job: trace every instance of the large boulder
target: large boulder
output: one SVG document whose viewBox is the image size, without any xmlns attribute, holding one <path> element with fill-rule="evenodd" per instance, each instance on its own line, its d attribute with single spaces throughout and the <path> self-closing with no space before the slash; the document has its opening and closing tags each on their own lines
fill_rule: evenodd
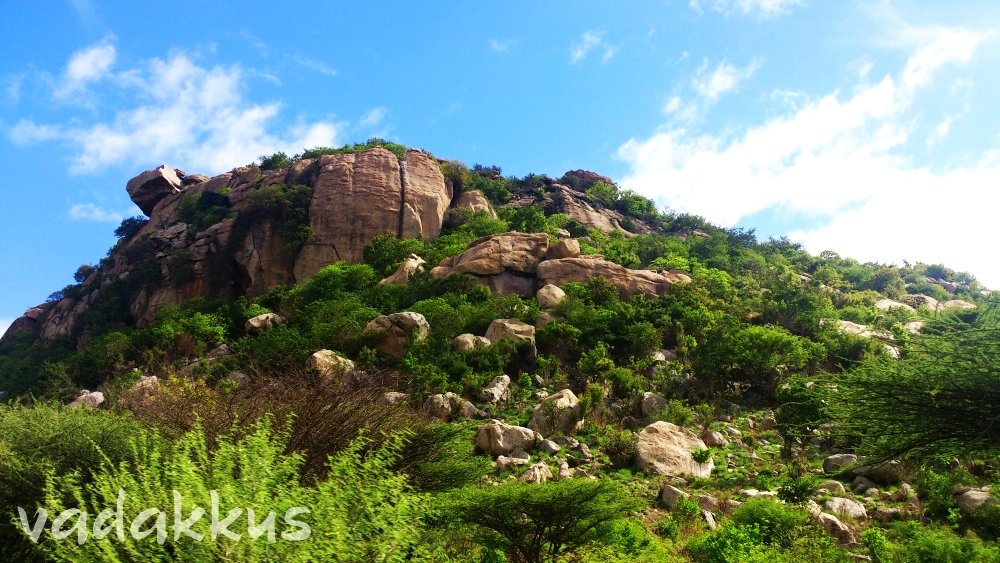
<svg viewBox="0 0 1000 563">
<path fill-rule="evenodd" d="M 40 320 L 44 318 L 46 311 L 40 307 L 34 307 L 25 312 L 22 316 L 13 321 L 4 333 L 0 338 L 0 342 L 2 342 L 15 334 L 19 332 L 33 328 L 37 325 Z"/>
<path fill-rule="evenodd" d="M 406 284 L 415 273 L 423 271 L 426 263 L 422 258 L 415 254 L 411 254 L 408 258 L 402 262 L 392 275 L 380 280 L 379 284 Z"/>
<path fill-rule="evenodd" d="M 436 277 L 444 277 L 455 273 L 479 276 L 497 276 L 504 272 L 526 275 L 534 274 L 539 264 L 543 259 L 548 249 L 548 236 L 544 233 L 529 234 L 513 232 L 484 237 L 470 243 L 468 249 L 457 256 L 445 259 L 431 273 Z"/>
<path fill-rule="evenodd" d="M 485 338 L 492 343 L 496 343 L 505 338 L 520 341 L 525 341 L 530 343 L 533 350 L 535 346 L 535 327 L 515 319 L 495 319 L 489 326 L 486 333 Z"/>
<path fill-rule="evenodd" d="M 582 415 L 578 399 L 570 389 L 564 389 L 543 399 L 535 408 L 527 427 L 543 435 L 548 435 L 554 432 L 569 434 L 573 433 L 582 421 Z"/>
<path fill-rule="evenodd" d="M 549 283 L 537 291 L 536 298 L 540 308 L 544 310 L 552 309 L 559 305 L 566 296 L 566 294 L 562 289 L 557 286 Z"/>
<path fill-rule="evenodd" d="M 865 506 L 854 500 L 843 497 L 834 497 L 824 502 L 823 507 L 830 512 L 851 518 L 855 520 L 863 520 L 868 518 Z"/>
<path fill-rule="evenodd" d="M 452 190 L 448 188 L 436 159 L 424 151 L 416 150 L 407 150 L 403 156 L 401 163 L 402 195 L 402 213 L 398 238 L 419 238 L 423 240 L 430 240 L 440 234 L 444 218 L 452 199 Z"/>
<path fill-rule="evenodd" d="M 823 469 L 825 473 L 830 474 L 836 473 L 858 462 L 858 458 L 855 454 L 841 453 L 839 454 L 833 454 L 826 457 L 823 462 Z"/>
<path fill-rule="evenodd" d="M 381 315 L 372 320 L 364 329 L 362 335 L 373 338 L 375 342 L 375 348 L 382 353 L 395 358 L 401 358 L 405 355 L 407 340 L 412 336 L 417 342 L 426 339 L 431 327 L 423 315 L 413 312 L 402 312 L 388 315 Z"/>
<path fill-rule="evenodd" d="M 127 182 L 126 189 L 131 199 L 145 215 L 150 216 L 157 203 L 172 194 L 179 193 L 182 188 L 182 181 L 175 170 L 165 165 L 161 165 L 154 169 L 145 171 Z"/>
<path fill-rule="evenodd" d="M 885 298 L 878 301 L 874 305 L 875 308 L 880 310 L 887 311 L 891 309 L 897 308 L 904 309 L 913 312 L 914 308 L 904 303 Z"/>
<path fill-rule="evenodd" d="M 954 496 L 955 503 L 961 512 L 968 515 L 983 506 L 992 506 L 998 503 L 987 489 L 968 489 Z"/>
<path fill-rule="evenodd" d="M 518 450 L 527 452 L 532 449 L 541 438 L 536 432 L 528 428 L 510 425 L 495 419 L 478 429 L 476 444 L 478 448 L 490 456 L 495 457 L 502 455 L 509 455 L 513 452 Z"/>
<path fill-rule="evenodd" d="M 479 418 L 486 415 L 469 401 L 451 391 L 443 394 L 431 394 L 426 400 L 423 406 L 424 411 L 430 416 L 436 418 L 444 420 L 450 420 L 458 415 L 467 418 Z"/>
<path fill-rule="evenodd" d="M 905 303 L 914 308 L 926 307 L 932 311 L 937 311 L 939 306 L 939 301 L 932 297 L 921 294 L 908 294 L 901 297 L 901 300 Z"/>
<path fill-rule="evenodd" d="M 264 331 L 269 330 L 284 323 L 286 319 L 275 313 L 265 313 L 248 319 L 245 324 L 245 331 L 249 334 L 258 334 Z"/>
<path fill-rule="evenodd" d="M 667 291 L 673 284 L 686 281 L 681 275 L 670 273 L 659 273 L 647 270 L 631 270 L 613 262 L 597 258 L 576 257 L 547 260 L 537 266 L 538 283 L 542 285 L 550 284 L 561 285 L 572 282 L 584 282 L 596 276 L 603 277 L 618 288 L 622 298 L 630 298 L 635 295 L 657 296 Z"/>
<path fill-rule="evenodd" d="M 708 448 L 706 444 L 692 432 L 668 422 L 660 421 L 651 424 L 638 433 L 636 464 L 638 468 L 647 470 L 654 474 L 681 477 L 709 477 L 714 466 L 714 461 L 710 458 L 706 463 L 698 463 L 692 456 L 692 452 Z"/>
<path fill-rule="evenodd" d="M 646 418 L 662 410 L 667 406 L 667 401 L 664 397 L 652 392 L 644 392 L 640 405 L 640 413 L 643 418 Z"/>
<path fill-rule="evenodd" d="M 962 300 L 955 299 L 953 300 L 949 300 L 939 304 L 939 310 L 943 311 L 951 309 L 971 310 L 976 308 L 975 304 Z"/>
</svg>

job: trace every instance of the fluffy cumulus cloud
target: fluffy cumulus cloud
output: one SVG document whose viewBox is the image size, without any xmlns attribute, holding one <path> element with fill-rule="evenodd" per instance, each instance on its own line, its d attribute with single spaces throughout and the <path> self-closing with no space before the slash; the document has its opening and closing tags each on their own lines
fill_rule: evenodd
<svg viewBox="0 0 1000 563">
<path fill-rule="evenodd" d="M 68 144 L 73 152 L 70 173 L 86 173 L 99 171 L 111 165 L 124 163 L 133 166 L 173 162 L 207 173 L 216 173 L 253 160 L 260 155 L 277 151 L 296 152 L 304 147 L 336 145 L 345 124 L 325 121 L 299 124 L 278 132 L 273 124 L 281 108 L 278 102 L 262 103 L 252 101 L 246 97 L 246 73 L 238 65 L 203 67 L 185 53 L 176 53 L 165 59 L 156 58 L 139 67 L 114 70 L 114 46 L 106 41 L 75 53 L 67 66 L 64 78 L 54 91 L 55 96 L 113 76 L 118 93 L 124 92 L 128 102 L 106 117 L 93 120 L 89 114 L 75 117 L 66 125 L 39 123 L 24 119 L 7 131 L 12 140 L 21 143 L 57 140 Z"/>
<path fill-rule="evenodd" d="M 856 84 L 847 95 L 837 91 L 796 104 L 777 116 L 732 133 L 700 134 L 673 120 L 647 139 L 632 139 L 619 148 L 618 155 L 630 168 L 621 183 L 648 195 L 674 210 L 696 213 L 728 227 L 758 212 L 769 212 L 815 225 L 789 234 L 815 252 L 830 249 L 858 259 L 897 263 L 904 260 L 944 263 L 977 275 L 988 286 L 1000 288 L 1000 264 L 983 258 L 981 241 L 995 239 L 995 228 L 990 218 L 1000 201 L 1000 151 L 986 152 L 973 162 L 931 170 L 906 153 L 920 115 L 915 101 L 943 67 L 967 63 L 989 35 L 963 30 L 940 30 L 913 50 L 902 68 L 875 81 Z"/>
<path fill-rule="evenodd" d="M 695 11 L 702 12 L 705 8 L 727 15 L 735 13 L 767 18 L 781 15 L 802 4 L 802 0 L 690 0 L 690 5 Z"/>
<path fill-rule="evenodd" d="M 126 215 L 126 213 L 104 209 L 99 206 L 92 203 L 79 203 L 72 205 L 69 209 L 68 214 L 71 219 L 115 223 L 119 223 Z"/>
</svg>

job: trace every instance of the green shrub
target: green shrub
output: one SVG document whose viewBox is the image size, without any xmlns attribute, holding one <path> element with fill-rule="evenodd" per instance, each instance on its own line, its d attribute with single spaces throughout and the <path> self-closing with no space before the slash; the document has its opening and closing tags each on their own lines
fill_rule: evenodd
<svg viewBox="0 0 1000 563">
<path fill-rule="evenodd" d="M 610 426 L 605 429 L 601 444 L 602 450 L 608 457 L 614 467 L 630 467 L 637 452 L 637 436 L 631 431 L 618 429 Z"/>
<path fill-rule="evenodd" d="M 195 194 L 190 194 L 183 196 L 177 205 L 176 212 L 178 220 L 191 226 L 194 232 L 202 231 L 230 216 L 230 202 L 227 196 L 214 192 L 206 191 Z"/>
<path fill-rule="evenodd" d="M 372 267 L 378 277 L 386 277 L 392 274 L 401 263 L 411 254 L 421 254 L 424 247 L 423 241 L 416 239 L 398 239 L 390 234 L 380 234 L 375 237 L 363 248 L 363 256 L 364 262 Z"/>
<path fill-rule="evenodd" d="M 91 475 L 103 461 L 116 464 L 132 457 L 131 440 L 148 435 L 144 427 L 131 417 L 100 410 L 85 408 L 70 409 L 60 406 L 45 404 L 26 405 L 2 404 L 0 408 L 0 514 L 0 560 L 11 561 L 32 558 L 34 550 L 26 537 L 15 528 L 17 506 L 23 507 L 29 515 L 42 503 L 47 475 L 61 475 L 76 473 L 79 483 L 90 483 Z"/>
<path fill-rule="evenodd" d="M 258 158 L 260 170 L 273 170 L 290 167 L 293 161 L 285 152 L 276 152 L 270 155 L 262 155 Z"/>
<path fill-rule="evenodd" d="M 242 533 L 238 541 L 210 534 L 208 517 L 194 522 L 190 529 L 205 536 L 201 542 L 180 534 L 169 534 L 161 541 L 93 537 L 83 544 L 65 540 L 46 541 L 41 545 L 53 559 L 74 561 L 119 560 L 168 560 L 179 554 L 191 561 L 227 560 L 234 561 L 288 560 L 397 561 L 424 553 L 423 522 L 428 510 L 427 498 L 409 493 L 405 477 L 390 469 L 398 458 L 402 442 L 397 438 L 368 453 L 361 439 L 330 459 L 327 475 L 311 487 L 299 483 L 300 454 L 284 454 L 288 433 L 273 431 L 266 420 L 259 423 L 243 439 L 223 438 L 214 450 L 209 449 L 203 434 L 197 430 L 186 435 L 173 448 L 162 454 L 140 439 L 134 443 L 140 460 L 125 464 L 102 463 L 91 484 L 83 485 L 72 475 L 51 481 L 46 488 L 46 509 L 56 514 L 72 503 L 94 514 L 118 502 L 119 490 L 125 491 L 124 516 L 129 523 L 141 510 L 158 509 L 165 515 L 173 515 L 176 494 L 181 494 L 185 516 L 197 506 L 211 507 L 211 492 L 217 492 L 222 515 L 237 508 L 252 509 L 262 519 L 271 511 L 276 512 L 274 541 Z M 302 533 L 304 524 L 310 532 L 298 541 L 289 540 L 287 534 Z M 243 520 L 237 519 L 229 529 L 238 534 Z"/>
<path fill-rule="evenodd" d="M 669 422 L 678 426 L 684 427 L 690 424 L 694 418 L 694 412 L 682 402 L 678 400 L 669 400 L 664 408 L 658 412 L 655 416 L 657 420 Z"/>
<path fill-rule="evenodd" d="M 711 450 L 706 448 L 701 449 L 697 449 L 691 452 L 691 455 L 694 460 L 700 464 L 708 462 L 709 459 L 711 459 Z"/>
<path fill-rule="evenodd" d="M 808 475 L 787 479 L 778 489 L 778 498 L 788 503 L 795 504 L 800 504 L 806 501 L 815 492 L 817 487 L 815 478 Z"/>
<path fill-rule="evenodd" d="M 751 526 L 757 529 L 759 540 L 768 545 L 778 545 L 786 547 L 791 544 L 796 528 L 805 525 L 808 520 L 808 515 L 803 509 L 766 499 L 750 499 L 734 510 L 731 517 L 734 523 L 744 526 Z"/>
<path fill-rule="evenodd" d="M 759 530 L 754 526 L 749 526 L 728 524 L 722 526 L 715 532 L 699 536 L 690 541 L 686 547 L 693 560 L 699 563 L 765 563 L 770 559 L 767 555 L 765 547 L 761 541 Z"/>
<path fill-rule="evenodd" d="M 872 527 L 861 533 L 861 540 L 865 547 L 873 563 L 890 563 L 892 560 L 889 541 L 879 528 Z"/>
<path fill-rule="evenodd" d="M 312 187 L 303 185 L 289 186 L 280 183 L 265 187 L 258 187 L 249 193 L 245 205 L 236 216 L 231 237 L 232 244 L 241 244 L 245 234 L 255 224 L 272 220 L 284 240 L 286 249 L 296 252 L 312 235 L 309 219 L 309 210 L 312 194 Z"/>
<path fill-rule="evenodd" d="M 141 216 L 134 216 L 123 219 L 119 226 L 115 229 L 114 234 L 118 239 L 126 239 L 130 238 L 138 232 L 148 222 L 148 218 Z"/>
</svg>

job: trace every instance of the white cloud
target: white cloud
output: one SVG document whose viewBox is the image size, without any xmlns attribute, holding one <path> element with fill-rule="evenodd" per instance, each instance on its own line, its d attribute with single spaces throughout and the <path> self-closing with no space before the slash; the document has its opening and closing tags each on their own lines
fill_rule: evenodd
<svg viewBox="0 0 1000 563">
<path fill-rule="evenodd" d="M 78 125 L 89 116 L 77 116 L 66 125 L 40 124 L 24 119 L 8 132 L 13 141 L 21 143 L 58 140 L 71 145 L 73 152 L 70 173 L 86 173 L 98 171 L 110 165 L 121 164 L 136 167 L 166 162 L 206 173 L 217 173 L 251 161 L 261 155 L 279 151 L 293 153 L 310 146 L 336 146 L 345 124 L 326 121 L 297 125 L 281 133 L 275 132 L 272 123 L 282 109 L 278 102 L 259 103 L 246 99 L 244 71 L 238 66 L 201 67 L 183 53 L 176 53 L 167 59 L 153 59 L 143 66 L 124 70 L 115 75 L 117 84 L 129 99 L 112 118 L 84 125 Z M 99 76 L 100 72 L 81 71 L 77 75 L 87 77 Z"/>
<path fill-rule="evenodd" d="M 68 216 L 72 219 L 77 220 L 85 220 L 101 222 L 118 223 L 125 217 L 124 213 L 104 209 L 92 203 L 85 203 L 81 204 L 75 204 L 71 206 L 68 212 Z"/>
<path fill-rule="evenodd" d="M 605 32 L 592 30 L 582 33 L 578 41 L 570 48 L 570 60 L 571 64 L 577 64 L 587 57 L 589 53 L 599 48 L 603 50 L 602 62 L 606 62 L 613 58 L 617 51 L 615 47 L 604 40 Z"/>
<path fill-rule="evenodd" d="M 375 107 L 367 113 L 359 120 L 358 125 L 361 127 L 365 127 L 369 128 L 376 127 L 381 124 L 384 118 L 388 113 L 388 109 L 384 107 Z"/>
<path fill-rule="evenodd" d="M 710 102 L 714 102 L 723 94 L 737 89 L 740 83 L 750 78 L 760 66 L 760 60 L 754 59 L 750 64 L 743 68 L 739 68 L 724 60 L 713 69 L 709 70 L 707 61 L 700 67 L 692 82 L 692 86 L 697 93 Z"/>
<path fill-rule="evenodd" d="M 297 64 L 326 76 L 336 76 L 339 72 L 334 68 L 321 61 L 307 57 L 299 55 L 293 57 Z"/>
<path fill-rule="evenodd" d="M 1000 204 L 1000 162 L 985 153 L 978 163 L 934 172 L 911 161 L 904 151 L 917 129 L 920 111 L 914 110 L 914 99 L 933 83 L 935 72 L 944 66 L 968 62 L 987 35 L 951 30 L 936 35 L 911 53 L 903 69 L 876 82 L 856 84 L 845 97 L 838 90 L 783 110 L 783 115 L 725 134 L 701 134 L 671 122 L 647 139 L 631 139 L 619 148 L 618 154 L 631 168 L 621 183 L 679 211 L 695 213 L 727 226 L 764 210 L 812 220 L 816 226 L 789 234 L 815 252 L 830 249 L 862 260 L 942 262 L 977 275 L 988 285 L 1000 288 L 1000 264 L 984 256 L 981 242 L 997 238 L 990 212 Z"/>
<path fill-rule="evenodd" d="M 75 97 L 85 90 L 87 85 L 101 80 L 111 75 L 111 69 L 116 59 L 116 49 L 109 37 L 100 43 L 75 52 L 71 57 L 54 91 L 54 97 L 61 101 L 75 101 Z"/>
<path fill-rule="evenodd" d="M 729 15 L 738 12 L 744 15 L 751 15 L 764 18 L 768 18 L 786 14 L 793 8 L 801 5 L 803 0 L 690 0 L 690 6 L 701 14 L 703 6 L 725 15 Z"/>
<path fill-rule="evenodd" d="M 516 40 L 510 39 L 499 40 L 497 39 L 490 39 L 490 48 L 495 52 L 502 53 L 507 51 L 516 44 Z"/>
</svg>

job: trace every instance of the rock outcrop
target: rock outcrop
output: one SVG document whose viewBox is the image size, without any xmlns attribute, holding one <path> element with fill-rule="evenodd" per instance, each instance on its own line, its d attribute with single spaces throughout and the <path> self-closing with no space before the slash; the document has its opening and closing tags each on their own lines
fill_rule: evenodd
<svg viewBox="0 0 1000 563">
<path fill-rule="evenodd" d="M 571 282 L 583 282 L 595 276 L 603 277 L 618 288 L 623 298 L 630 298 L 635 295 L 657 296 L 669 290 L 670 286 L 677 283 L 689 282 L 690 278 L 684 274 L 674 273 L 660 273 L 647 270 L 632 270 L 604 259 L 578 257 L 547 260 L 539 264 L 537 270 L 539 283 L 543 285 L 550 284 L 561 285 Z"/>
<path fill-rule="evenodd" d="M 379 285 L 388 284 L 406 284 L 413 275 L 424 270 L 426 262 L 420 257 L 415 254 L 411 254 L 407 259 L 403 261 L 393 274 L 379 281 Z"/>
<path fill-rule="evenodd" d="M 480 191 L 477 190 L 463 191 L 456 199 L 453 205 L 454 210 L 466 210 L 470 213 L 485 212 L 487 216 L 496 219 L 497 215 L 489 201 Z"/>
<path fill-rule="evenodd" d="M 146 216 L 150 216 L 158 203 L 169 195 L 180 193 L 182 186 L 182 181 L 175 170 L 164 165 L 162 165 L 154 169 L 145 171 L 128 182 L 126 186 L 126 190 L 132 200 Z"/>
<path fill-rule="evenodd" d="M 515 293 L 525 296 L 534 294 L 536 287 L 535 273 L 548 248 L 548 237 L 543 233 L 530 234 L 510 232 L 481 238 L 471 243 L 466 251 L 456 256 L 445 259 L 430 272 L 435 277 L 440 278 L 455 274 L 465 274 L 495 291 L 503 293 Z"/>
<path fill-rule="evenodd" d="M 493 457 L 510 454 L 515 451 L 530 451 L 541 438 L 537 433 L 528 428 L 513 426 L 495 419 L 478 429 L 476 446 L 485 453 Z"/>
<path fill-rule="evenodd" d="M 529 428 L 544 436 L 556 432 L 564 434 L 570 434 L 575 432 L 582 421 L 582 414 L 580 409 L 579 400 L 570 389 L 564 389 L 545 398 L 535 407 L 531 418 L 528 424 Z"/>
</svg>

